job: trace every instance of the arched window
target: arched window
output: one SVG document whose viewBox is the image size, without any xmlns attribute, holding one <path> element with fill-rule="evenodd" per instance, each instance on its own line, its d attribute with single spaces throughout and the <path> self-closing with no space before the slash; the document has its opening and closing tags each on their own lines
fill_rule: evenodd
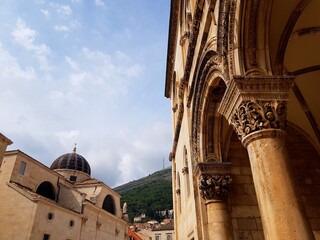
<svg viewBox="0 0 320 240">
<path fill-rule="evenodd" d="M 56 197 L 55 196 L 55 191 L 53 186 L 50 182 L 46 181 L 44 182 L 42 182 L 38 187 L 36 191 L 36 193 L 50 199 L 55 201 Z"/>
<path fill-rule="evenodd" d="M 111 195 L 107 195 L 104 200 L 102 208 L 106 211 L 114 215 L 116 214 L 115 205 L 115 203 L 113 197 Z"/>
</svg>

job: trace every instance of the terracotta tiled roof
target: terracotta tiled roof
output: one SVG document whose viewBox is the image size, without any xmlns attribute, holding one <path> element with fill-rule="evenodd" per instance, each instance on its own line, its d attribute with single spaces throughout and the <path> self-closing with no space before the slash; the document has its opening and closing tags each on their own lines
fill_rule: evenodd
<svg viewBox="0 0 320 240">
<path fill-rule="evenodd" d="M 171 221 L 170 222 L 166 224 L 161 224 L 156 226 L 151 230 L 154 231 L 161 231 L 174 230 L 174 223 L 175 222 Z"/>
</svg>

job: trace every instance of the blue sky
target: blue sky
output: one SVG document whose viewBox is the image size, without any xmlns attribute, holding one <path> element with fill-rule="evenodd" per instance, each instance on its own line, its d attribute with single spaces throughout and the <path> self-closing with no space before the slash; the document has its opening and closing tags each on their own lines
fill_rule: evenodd
<svg viewBox="0 0 320 240">
<path fill-rule="evenodd" d="M 162 160 L 169 167 L 168 156 L 172 143 L 170 101 L 164 97 L 164 89 L 170 0 L 146 0 L 71 0 L 57 1 L 35 0 L 2 0 L 0 4 L 0 107 L 1 111 L 0 124 L 0 131 L 14 142 L 8 149 L 19 149 L 48 166 L 59 156 L 72 150 L 77 142 L 77 152 L 85 157 L 91 165 L 93 177 L 100 179 L 112 187 L 147 175 L 162 168 Z"/>
</svg>

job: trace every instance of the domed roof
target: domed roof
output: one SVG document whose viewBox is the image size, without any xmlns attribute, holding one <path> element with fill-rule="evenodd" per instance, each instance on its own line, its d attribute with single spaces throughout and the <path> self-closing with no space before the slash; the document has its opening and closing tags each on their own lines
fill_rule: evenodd
<svg viewBox="0 0 320 240">
<path fill-rule="evenodd" d="M 91 173 L 91 171 L 90 166 L 86 159 L 82 156 L 76 153 L 76 149 L 75 147 L 73 151 L 74 152 L 65 154 L 57 158 L 52 164 L 50 168 L 50 169 L 54 170 L 55 169 L 65 169 L 76 170 L 81 171 L 88 174 L 89 176 Z"/>
</svg>

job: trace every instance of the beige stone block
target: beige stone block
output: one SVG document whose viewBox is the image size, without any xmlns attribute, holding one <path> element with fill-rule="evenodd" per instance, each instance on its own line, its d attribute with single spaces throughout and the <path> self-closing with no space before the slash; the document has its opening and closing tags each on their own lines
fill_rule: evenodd
<svg viewBox="0 0 320 240">
<path fill-rule="evenodd" d="M 264 240 L 265 239 L 263 233 L 263 231 L 251 231 L 252 239 L 257 240 Z"/>
<path fill-rule="evenodd" d="M 231 170 L 231 174 L 234 175 L 240 175 L 241 173 L 241 168 L 239 167 L 232 167 Z"/>
<path fill-rule="evenodd" d="M 233 200 L 231 200 L 233 205 L 252 205 L 253 203 L 253 201 L 251 195 L 238 195 L 235 197 L 231 199 Z"/>
<path fill-rule="evenodd" d="M 248 175 L 233 175 L 232 177 L 234 185 L 235 184 L 239 184 L 243 183 L 244 184 L 248 184 L 253 182 L 252 177 Z"/>
<path fill-rule="evenodd" d="M 253 184 L 245 184 L 244 187 L 246 193 L 251 195 L 255 195 L 256 194 L 255 189 Z"/>
<path fill-rule="evenodd" d="M 252 175 L 251 167 L 241 167 L 241 169 L 240 170 L 242 175 Z"/>
<path fill-rule="evenodd" d="M 235 197 L 237 197 L 233 195 L 241 195 L 246 194 L 246 192 L 243 184 L 232 184 L 231 190 L 231 194 L 232 198 Z"/>
<path fill-rule="evenodd" d="M 235 206 L 233 207 L 232 208 L 231 216 L 232 218 L 241 217 L 260 217 L 260 213 L 258 207 L 256 206 Z"/>
<path fill-rule="evenodd" d="M 249 230 L 253 229 L 257 229 L 257 226 L 255 218 L 240 218 L 236 221 L 238 222 L 238 226 L 239 230 L 245 229 Z"/>
</svg>

